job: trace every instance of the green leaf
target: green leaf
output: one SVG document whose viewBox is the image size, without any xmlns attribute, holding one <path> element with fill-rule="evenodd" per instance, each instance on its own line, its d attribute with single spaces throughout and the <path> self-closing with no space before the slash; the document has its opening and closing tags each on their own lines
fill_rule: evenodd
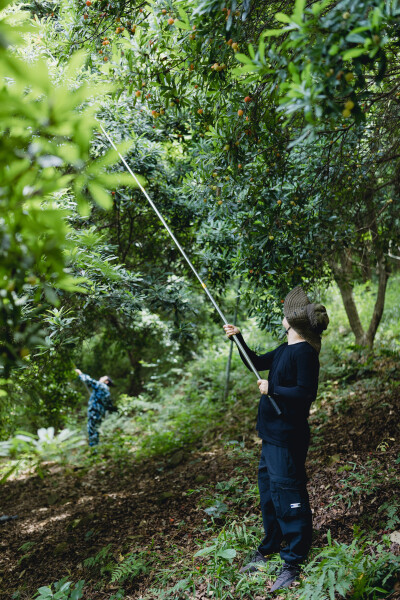
<svg viewBox="0 0 400 600">
<path fill-rule="evenodd" d="M 81 588 L 80 587 L 76 587 L 71 593 L 70 598 L 70 600 L 80 600 L 80 598 L 82 598 L 83 593 Z"/>
<path fill-rule="evenodd" d="M 292 62 L 290 62 L 288 66 L 288 69 L 292 76 L 294 82 L 298 84 L 301 82 L 299 73 L 294 63 Z"/>
<path fill-rule="evenodd" d="M 365 49 L 363 48 L 353 48 L 343 53 L 343 57 L 342 57 L 344 61 L 349 60 L 353 58 L 355 58 L 365 53 Z"/>
<path fill-rule="evenodd" d="M 74 277 L 69 275 L 61 278 L 54 283 L 54 287 L 65 290 L 65 291 L 72 292 L 87 293 L 86 289 L 77 284 L 82 283 L 88 281 L 86 277 Z"/>
<path fill-rule="evenodd" d="M 178 28 L 185 30 L 191 30 L 191 29 L 190 25 L 178 20 L 175 20 L 174 23 Z"/>
<path fill-rule="evenodd" d="M 217 546 L 216 545 L 201 549 L 197 552 L 195 553 L 194 557 L 198 557 L 205 556 L 211 554 L 215 550 Z"/>
<path fill-rule="evenodd" d="M 91 181 L 88 185 L 89 190 L 93 198 L 97 204 L 101 207 L 106 210 L 110 209 L 112 206 L 112 200 L 108 192 L 103 189 L 99 184 Z"/>
<path fill-rule="evenodd" d="M 377 27 L 379 26 L 382 19 L 382 13 L 379 7 L 377 6 L 372 13 L 372 18 L 371 20 L 373 27 Z M 371 17 L 371 12 L 370 15 L 370 19 Z"/>
<path fill-rule="evenodd" d="M 370 27 L 368 26 L 359 26 L 350 31 L 348 35 L 350 35 L 360 33 L 365 31 L 369 31 L 370 29 Z"/>
<path fill-rule="evenodd" d="M 280 22 L 288 24 L 292 23 L 292 19 L 287 15 L 285 13 L 279 12 L 274 15 L 275 20 L 279 21 Z"/>
<path fill-rule="evenodd" d="M 253 65 L 253 63 L 252 59 L 244 54 L 240 53 L 237 53 L 235 56 L 236 59 L 241 62 L 247 64 Z"/>
<path fill-rule="evenodd" d="M 236 550 L 234 549 L 225 549 L 217 552 L 217 556 L 226 559 L 233 559 L 236 555 Z"/>
<path fill-rule="evenodd" d="M 38 592 L 42 597 L 47 598 L 54 596 L 51 590 L 48 586 L 43 586 L 38 589 Z"/>
<path fill-rule="evenodd" d="M 346 41 L 351 42 L 349 43 L 364 44 L 366 40 L 366 38 L 357 33 L 351 33 L 346 36 Z"/>
<path fill-rule="evenodd" d="M 331 0 L 323 0 L 322 2 L 313 4 L 311 7 L 312 12 L 314 16 L 316 16 L 320 14 L 325 8 L 327 6 L 331 3 Z"/>
<path fill-rule="evenodd" d="M 265 30 L 262 35 L 266 37 L 277 37 L 284 34 L 285 33 L 285 29 L 283 28 L 281 29 L 275 29 Z"/>
<path fill-rule="evenodd" d="M 90 173 L 97 172 L 108 166 L 112 165 L 118 162 L 120 158 L 118 154 L 114 149 L 115 148 L 110 148 L 106 153 L 91 166 L 88 168 L 87 172 Z M 122 156 L 126 155 L 132 146 L 133 140 L 126 140 L 118 144 L 116 144 L 117 150 Z"/>
<path fill-rule="evenodd" d="M 76 78 L 78 73 L 82 68 L 84 66 L 87 54 L 85 50 L 81 50 L 74 53 L 68 63 L 66 67 L 65 73 L 64 80 Z"/>
<path fill-rule="evenodd" d="M 95 180 L 100 183 L 101 183 L 106 187 L 115 188 L 113 187 L 124 186 L 136 188 L 139 187 L 134 178 L 127 172 L 121 172 L 115 173 L 99 173 Z M 147 184 L 147 180 L 142 175 L 135 174 L 142 187 L 145 187 Z"/>
<path fill-rule="evenodd" d="M 294 9 L 293 14 L 295 18 L 296 22 L 302 21 L 305 5 L 305 0 L 296 0 Z"/>
<path fill-rule="evenodd" d="M 189 18 L 187 14 L 184 10 L 183 8 L 178 6 L 178 12 L 180 16 L 186 24 L 189 24 Z"/>
</svg>

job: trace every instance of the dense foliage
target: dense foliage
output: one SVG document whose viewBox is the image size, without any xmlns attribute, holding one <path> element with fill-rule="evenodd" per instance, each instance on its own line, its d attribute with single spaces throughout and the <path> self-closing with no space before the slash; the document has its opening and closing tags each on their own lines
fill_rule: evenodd
<svg viewBox="0 0 400 600">
<path fill-rule="evenodd" d="M 12 555 L 19 571 L 15 600 L 27 594 L 47 553 L 51 573 L 35 596 L 70 600 L 107 593 L 111 600 L 121 600 L 140 581 L 147 581 L 146 598 L 188 598 L 198 594 L 222 599 L 260 597 L 281 566 L 276 556 L 253 579 L 238 573 L 239 560 L 256 544 L 258 493 L 249 473 L 256 465 L 254 434 L 256 383 L 235 353 L 226 371 L 227 342 L 222 335 L 220 319 L 143 194 L 103 134 L 103 126 L 170 225 L 229 319 L 236 313 L 251 346 L 263 351 L 275 343 L 271 334 L 281 334 L 282 302 L 288 290 L 298 284 L 327 305 L 332 322 L 323 342 L 319 396 L 312 410 L 311 495 L 319 517 L 318 542 L 305 571 L 306 579 L 288 598 L 381 598 L 395 588 L 399 564 L 398 549 L 398 502 L 393 498 L 400 459 L 396 445 L 399 335 L 397 266 L 400 259 L 399 7 L 397 0 L 280 0 L 148 0 L 0 0 L 0 457 L 0 482 L 23 496 L 34 490 L 27 536 L 19 547 L 1 547 L 7 562 Z M 114 379 L 113 400 L 119 409 L 101 423 L 101 446 L 86 448 L 87 390 L 76 378 L 76 367 L 96 378 L 106 374 Z M 12 479 L 24 470 L 42 479 L 27 478 L 22 485 Z M 4 522 L 19 518 L 10 511 Z"/>
<path fill-rule="evenodd" d="M 211 283 L 222 290 L 232 277 L 244 276 L 249 284 L 244 295 L 249 310 L 255 310 L 264 324 L 274 325 L 281 295 L 298 282 L 314 286 L 335 277 L 341 287 L 357 343 L 371 346 L 382 314 L 385 288 L 390 271 L 387 253 L 398 245 L 398 203 L 393 201 L 397 191 L 398 155 L 396 61 L 398 11 L 396 3 L 374 2 L 306 3 L 299 2 L 282 4 L 201 2 L 194 8 L 192 3 L 133 5 L 122 2 L 52 3 L 39 7 L 34 2 L 31 9 L 43 18 L 41 43 L 64 62 L 75 49 L 85 47 L 88 66 L 93 72 L 111 79 L 117 88 L 115 96 L 138 121 L 144 113 L 152 122 L 153 138 L 182 148 L 191 159 L 172 193 L 174 206 L 196 221 L 201 263 Z M 350 293 L 353 279 L 370 279 L 376 267 L 381 289 L 369 328 L 364 332 Z"/>
<path fill-rule="evenodd" d="M 207 282 L 228 310 L 233 305 L 223 300 L 239 278 L 242 314 L 256 314 L 261 325 L 275 333 L 280 325 L 282 299 L 289 288 L 299 283 L 316 293 L 335 278 L 357 345 L 371 347 L 383 313 L 388 278 L 396 264 L 393 257 L 399 244 L 397 43 L 399 11 L 395 2 L 282 3 L 200 1 L 140 4 L 102 1 L 48 0 L 6 8 L 2 15 L 1 70 L 5 80 L 1 92 L 2 219 L 1 316 L 4 414 L 8 423 L 4 431 L 28 418 L 30 428 L 64 423 L 81 408 L 85 396 L 70 388 L 75 365 L 98 376 L 111 371 L 122 391 L 135 395 L 151 387 L 152 378 L 179 379 L 177 365 L 193 356 L 198 344 L 213 331 L 217 318 L 192 283 L 192 274 L 120 161 L 95 122 L 100 121 L 144 183 Z M 361 314 L 353 293 L 354 281 L 376 282 L 376 301 L 367 320 Z M 13 412 L 24 397 L 23 410 Z"/>
</svg>

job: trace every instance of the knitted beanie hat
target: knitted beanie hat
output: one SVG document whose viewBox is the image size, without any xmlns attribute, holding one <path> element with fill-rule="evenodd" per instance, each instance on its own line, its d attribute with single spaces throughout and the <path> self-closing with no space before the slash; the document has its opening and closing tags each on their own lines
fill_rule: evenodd
<svg viewBox="0 0 400 600">
<path fill-rule="evenodd" d="M 284 315 L 292 328 L 319 353 L 321 348 L 321 333 L 328 328 L 329 318 L 325 307 L 321 304 L 311 303 L 301 286 L 297 286 L 286 296 L 283 309 Z"/>
</svg>

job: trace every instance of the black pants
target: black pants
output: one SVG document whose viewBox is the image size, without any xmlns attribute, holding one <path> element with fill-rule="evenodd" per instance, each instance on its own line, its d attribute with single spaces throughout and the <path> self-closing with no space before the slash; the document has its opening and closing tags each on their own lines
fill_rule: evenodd
<svg viewBox="0 0 400 600">
<path fill-rule="evenodd" d="M 287 563 L 296 565 L 304 561 L 311 546 L 312 532 L 312 517 L 306 485 L 307 479 L 305 468 L 305 461 L 308 449 L 308 443 L 294 448 L 280 447 L 263 441 L 261 457 L 259 465 L 258 480 L 261 506 L 265 536 L 258 549 L 264 555 L 280 552 L 281 558 Z M 286 544 L 281 549 L 281 544 L 284 539 Z"/>
</svg>

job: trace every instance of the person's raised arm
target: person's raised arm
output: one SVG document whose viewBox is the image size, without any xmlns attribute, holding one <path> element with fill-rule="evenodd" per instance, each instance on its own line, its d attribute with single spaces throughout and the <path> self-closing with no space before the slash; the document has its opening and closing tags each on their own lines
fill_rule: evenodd
<svg viewBox="0 0 400 600">
<path fill-rule="evenodd" d="M 259 371 L 263 371 L 268 370 L 271 368 L 275 350 L 266 353 L 261 355 L 258 355 L 253 351 L 249 348 L 244 340 L 239 328 L 234 325 L 227 324 L 223 326 L 223 327 L 227 336 L 230 337 L 233 335 L 236 335 L 241 343 L 245 351 L 248 355 L 252 362 L 255 368 Z M 246 359 L 239 349 L 240 356 L 243 362 L 248 369 L 251 370 L 248 364 Z"/>
<path fill-rule="evenodd" d="M 98 381 L 97 381 L 93 379 L 88 375 L 87 374 L 83 374 L 79 369 L 75 369 L 76 372 L 80 380 L 93 389 L 94 389 L 99 386 L 98 385 Z"/>
</svg>

